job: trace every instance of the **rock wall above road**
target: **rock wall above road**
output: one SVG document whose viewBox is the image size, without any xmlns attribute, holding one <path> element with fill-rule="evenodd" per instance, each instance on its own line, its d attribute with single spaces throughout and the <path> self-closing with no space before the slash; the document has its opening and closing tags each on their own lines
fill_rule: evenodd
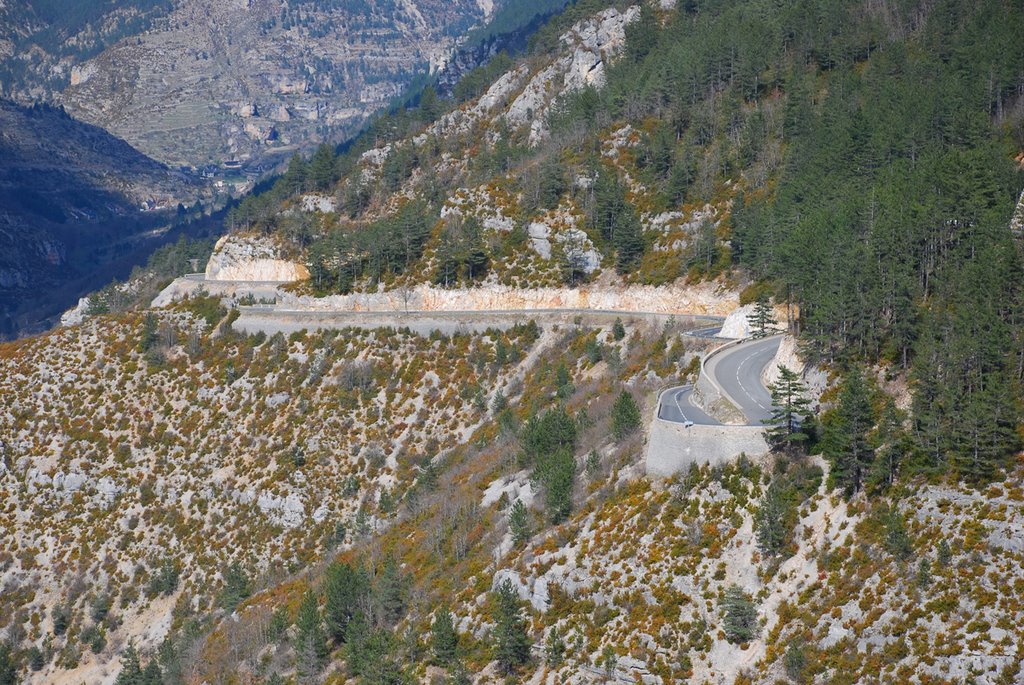
<svg viewBox="0 0 1024 685">
<path fill-rule="evenodd" d="M 218 241 L 206 267 L 206 281 L 292 282 L 309 279 L 309 273 L 305 266 L 282 258 L 279 248 L 273 240 L 264 236 L 230 235 L 223 237 Z"/>
<path fill-rule="evenodd" d="M 783 366 L 800 374 L 807 385 L 811 396 L 815 398 L 819 397 L 827 385 L 827 374 L 819 368 L 813 367 L 806 363 L 800 356 L 798 342 L 794 336 L 786 335 L 782 340 L 774 358 L 766 365 L 761 375 L 762 381 L 767 387 L 779 380 L 779 369 Z"/>
<path fill-rule="evenodd" d="M 317 311 L 329 310 L 344 311 L 495 311 L 529 309 L 575 309 L 620 310 L 630 312 L 671 313 L 723 316 L 736 307 L 737 298 L 734 292 L 712 283 L 703 283 L 698 285 L 585 287 L 579 288 L 539 288 L 527 289 L 493 285 L 474 288 L 444 289 L 422 284 L 413 288 L 369 293 L 356 293 L 318 298 L 306 296 L 285 296 L 281 305 L 290 308 Z"/>
<path fill-rule="evenodd" d="M 716 337 L 725 338 L 745 338 L 750 336 L 751 332 L 749 318 L 753 313 L 754 309 L 753 305 L 748 304 L 740 307 L 731 312 L 727 317 Z"/>
</svg>

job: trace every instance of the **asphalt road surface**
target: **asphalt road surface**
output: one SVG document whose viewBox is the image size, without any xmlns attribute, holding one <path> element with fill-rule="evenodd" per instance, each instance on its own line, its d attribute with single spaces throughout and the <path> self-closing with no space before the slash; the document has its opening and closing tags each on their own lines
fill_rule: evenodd
<svg viewBox="0 0 1024 685">
<path fill-rule="evenodd" d="M 777 336 L 770 338 L 745 342 L 712 356 L 705 365 L 705 372 L 716 381 L 734 403 L 739 407 L 746 417 L 748 425 L 762 425 L 762 420 L 770 417 L 772 405 L 770 393 L 761 382 L 761 372 L 774 357 L 782 338 Z M 699 425 L 720 425 L 719 421 L 708 415 L 692 402 L 692 385 L 668 389 L 662 394 L 658 411 L 659 418 L 680 423 L 689 421 Z"/>
</svg>

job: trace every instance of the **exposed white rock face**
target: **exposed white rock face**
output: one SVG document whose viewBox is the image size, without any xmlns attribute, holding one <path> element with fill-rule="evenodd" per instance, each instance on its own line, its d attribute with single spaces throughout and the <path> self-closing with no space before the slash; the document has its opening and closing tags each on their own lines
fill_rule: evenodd
<svg viewBox="0 0 1024 685">
<path fill-rule="evenodd" d="M 1024 233 L 1024 191 L 1022 191 L 1013 215 L 1011 219 L 1010 227 L 1014 234 L 1018 236 Z"/>
<path fill-rule="evenodd" d="M 546 259 L 550 259 L 552 254 L 551 245 L 549 238 L 550 234 L 550 229 L 546 224 L 539 222 L 532 222 L 528 228 L 528 234 L 530 241 L 531 248 L 535 251 L 542 257 Z"/>
<path fill-rule="evenodd" d="M 283 497 L 267 493 L 261 493 L 256 500 L 257 506 L 263 513 L 278 521 L 282 525 L 290 529 L 296 527 L 302 523 L 305 517 L 305 507 L 300 497 L 294 494 Z"/>
<path fill-rule="evenodd" d="M 606 63 L 621 50 L 625 40 L 625 26 L 639 15 L 639 6 L 633 6 L 623 12 L 610 8 L 579 22 L 560 37 L 561 43 L 568 48 L 565 54 L 536 74 L 510 106 L 505 117 L 511 126 L 530 124 L 530 143 L 537 143 L 547 136 L 545 121 L 551 103 L 559 97 L 588 86 L 603 87 L 606 77 Z"/>
<path fill-rule="evenodd" d="M 280 252 L 277 246 L 271 239 L 261 236 L 228 235 L 221 238 L 217 243 L 207 265 L 205 275 L 207 281 L 291 282 L 308 279 L 309 273 L 305 266 L 280 258 Z"/>
<path fill-rule="evenodd" d="M 60 322 L 62 326 L 71 326 L 80 324 L 85 318 L 90 302 L 88 297 L 79 298 L 78 304 L 73 308 L 65 312 L 61 317 Z"/>
<path fill-rule="evenodd" d="M 504 74 L 492 84 L 485 94 L 471 107 L 456 109 L 446 114 L 428 128 L 426 132 L 414 138 L 415 145 L 423 145 L 431 136 L 446 137 L 462 134 L 469 132 L 473 124 L 483 119 L 498 107 L 504 107 L 514 93 L 521 85 L 529 71 L 525 64 Z"/>
<path fill-rule="evenodd" d="M 514 208 L 507 206 L 508 200 L 497 196 L 487 186 L 483 185 L 475 188 L 461 189 L 452 194 L 441 209 L 441 218 L 456 216 L 460 217 L 473 216 L 479 220 L 482 227 L 489 230 L 505 233 L 512 231 L 515 227 L 515 220 L 509 215 L 514 214 Z"/>
<path fill-rule="evenodd" d="M 800 374 L 808 390 L 808 397 L 818 398 L 827 386 L 827 375 L 822 369 L 814 367 L 806 363 L 800 356 L 797 341 L 792 335 L 785 335 L 773 360 L 767 365 L 762 373 L 762 380 L 766 385 L 770 385 L 778 381 L 780 374 L 779 369 L 783 366 Z"/>
<path fill-rule="evenodd" d="M 543 576 L 536 578 L 531 586 L 515 571 L 508 569 L 500 569 L 493 577 L 493 588 L 497 588 L 507 580 L 511 582 L 521 600 L 528 601 L 534 609 L 543 612 L 547 610 L 550 602 L 550 597 L 547 578 Z"/>
<path fill-rule="evenodd" d="M 570 228 L 554 236 L 565 254 L 567 261 L 587 274 L 592 274 L 600 268 L 601 256 L 595 248 L 589 236 L 582 230 L 575 228 Z"/>
<path fill-rule="evenodd" d="M 749 317 L 753 314 L 754 309 L 754 305 L 744 305 L 731 312 L 727 317 L 721 329 L 716 335 L 716 337 L 733 339 L 749 337 L 751 335 Z"/>
<path fill-rule="evenodd" d="M 363 153 L 360 157 L 360 162 L 368 164 L 377 167 L 381 166 L 391 152 L 392 147 L 390 143 L 383 147 L 370 149 Z"/>
<path fill-rule="evenodd" d="M 413 311 L 468 311 L 534 309 L 593 309 L 674 314 L 698 314 L 725 315 L 737 307 L 736 294 L 712 282 L 694 285 L 676 284 L 665 286 L 632 285 L 624 287 L 531 288 L 523 289 L 502 285 L 468 288 L 441 288 L 421 284 L 407 292 L 396 290 L 321 297 L 299 296 L 281 293 L 278 302 L 284 308 L 308 311 L 371 311 L 386 312 Z"/>
<path fill-rule="evenodd" d="M 336 203 L 334 199 L 326 195 L 314 194 L 308 194 L 301 197 L 303 211 L 308 212 L 313 212 L 332 213 L 336 211 Z"/>
</svg>

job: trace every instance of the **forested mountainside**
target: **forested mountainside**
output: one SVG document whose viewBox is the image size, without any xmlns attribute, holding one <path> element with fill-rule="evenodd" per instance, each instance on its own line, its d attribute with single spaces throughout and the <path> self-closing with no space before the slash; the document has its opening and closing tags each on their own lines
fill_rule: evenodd
<svg viewBox="0 0 1024 685">
<path fill-rule="evenodd" d="M 100 128 L 73 119 L 62 110 L 42 105 L 29 108 L 0 100 L 0 339 L 41 330 L 81 295 L 95 289 L 132 265 L 118 267 L 118 262 L 144 249 L 146 254 L 160 243 L 154 229 L 163 228 L 176 217 L 179 205 L 193 205 L 209 196 L 207 187 L 191 177 L 166 168 Z"/>
<path fill-rule="evenodd" d="M 537 29 L 524 56 L 501 54 L 462 77 L 446 98 L 425 87 L 342 149 L 324 145 L 231 211 L 207 269 L 259 280 L 281 265 L 310 278 L 273 291 L 279 304 L 321 312 L 378 302 L 489 301 L 495 310 L 522 293 L 631 294 L 636 309 L 659 293 L 686 293 L 706 311 L 757 301 L 754 319 L 785 315 L 789 337 L 770 368 L 775 412 L 767 427 L 770 453 L 657 478 L 644 473 L 652 420 L 661 389 L 696 382 L 711 343 L 684 318 L 624 315 L 611 323 L 592 314 L 423 335 L 402 327 L 245 334 L 239 320 L 254 294 L 213 297 L 206 288 L 238 288 L 234 278 L 177 281 L 151 306 L 87 316 L 81 324 L 0 347 L 0 525 L 10 545 L 0 552 L 0 675 L 33 683 L 702 683 L 1021 682 L 1024 648 L 1024 465 L 1021 461 L 1022 344 L 1018 197 L 1024 184 L 1024 8 L 1011 1 L 722 0 L 637 3 L 578 0 Z"/>
<path fill-rule="evenodd" d="M 103 127 L 164 164 L 198 167 L 241 161 L 250 169 L 271 168 L 285 156 L 325 140 L 337 140 L 358 130 L 366 118 L 395 98 L 423 71 L 443 67 L 459 38 L 471 28 L 484 26 L 494 11 L 512 5 L 507 24 L 514 31 L 517 21 L 529 22 L 528 2 L 433 2 L 273 0 L 121 0 L 105 3 L 34 0 L 0 5 L 4 21 L 0 36 L 0 94 L 24 102 L 43 100 L 61 104 L 75 117 Z"/>
<path fill-rule="evenodd" d="M 438 102 L 428 90 L 419 108 L 382 119 L 345 154 L 335 158 L 325 147 L 308 161 L 298 159 L 270 192 L 247 199 L 230 217 L 230 226 L 275 233 L 309 265 L 313 293 L 397 287 L 411 283 L 541 285 L 617 279 L 650 284 L 715 277 L 740 270 L 758 280 L 794 313 L 793 325 L 811 357 L 842 366 L 848 362 L 878 363 L 914 381 L 913 423 L 923 465 L 985 477 L 1016 446 L 1024 347 L 1019 243 L 1009 226 L 1024 180 L 1024 55 L 1015 45 L 1024 15 L 1013 3 L 800 3 L 784 8 L 757 2 L 684 3 L 669 12 L 646 7 L 624 29 L 617 9 L 568 28 L 603 3 L 578 3 L 535 36 L 533 56 L 520 64 L 498 59 L 465 78 L 451 103 Z M 334 197 L 336 212 L 297 215 L 285 209 L 310 191 Z M 623 56 L 608 67 L 601 58 L 615 53 L 624 37 Z"/>
</svg>

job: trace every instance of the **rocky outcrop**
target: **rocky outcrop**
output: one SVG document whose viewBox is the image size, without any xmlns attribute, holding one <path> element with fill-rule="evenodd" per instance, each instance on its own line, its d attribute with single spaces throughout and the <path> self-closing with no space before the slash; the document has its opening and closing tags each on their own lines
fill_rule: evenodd
<svg viewBox="0 0 1024 685">
<path fill-rule="evenodd" d="M 605 84 L 607 62 L 621 50 L 625 41 L 625 26 L 639 15 L 639 6 L 632 6 L 623 13 L 612 7 L 579 22 L 559 38 L 565 50 L 561 56 L 534 75 L 508 108 L 505 118 L 511 126 L 530 125 L 530 143 L 536 143 L 547 137 L 546 120 L 551 103 L 561 96 L 589 86 L 600 88 Z"/>
<path fill-rule="evenodd" d="M 60 319 L 60 325 L 67 326 L 78 325 L 83 321 L 89 308 L 90 300 L 87 296 L 79 299 L 78 304 L 73 308 L 64 313 Z"/>
<path fill-rule="evenodd" d="M 218 241 L 206 267 L 205 276 L 207 281 L 291 282 L 309 279 L 309 273 L 305 266 L 282 258 L 276 245 L 270 238 L 253 236 L 228 235 L 223 237 Z"/>
<path fill-rule="evenodd" d="M 750 337 L 751 332 L 749 318 L 753 313 L 754 309 L 754 305 L 744 305 L 731 312 L 727 317 L 716 337 L 734 339 Z"/>
<path fill-rule="evenodd" d="M 376 0 L 360 3 L 282 3 L 278 0 L 176 0 L 167 15 L 143 32 L 110 43 L 110 47 L 71 69 L 71 81 L 62 92 L 51 94 L 81 118 L 105 127 L 155 158 L 174 165 L 202 166 L 210 161 L 280 159 L 272 156 L 274 147 L 311 145 L 322 140 L 324 121 L 345 133 L 353 133 L 368 116 L 388 103 L 426 63 L 442 64 L 454 49 L 457 35 L 449 27 L 484 23 L 492 11 L 474 0 L 457 0 L 441 3 L 407 0 L 398 8 Z"/>
</svg>

